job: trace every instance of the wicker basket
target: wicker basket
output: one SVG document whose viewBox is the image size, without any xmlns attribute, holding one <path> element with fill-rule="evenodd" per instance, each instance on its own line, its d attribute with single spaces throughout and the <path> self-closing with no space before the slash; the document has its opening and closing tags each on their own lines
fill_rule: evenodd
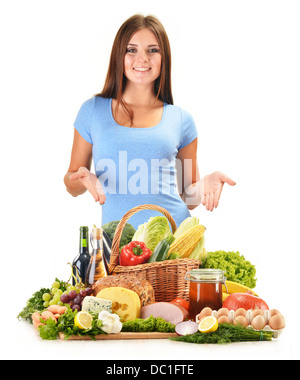
<svg viewBox="0 0 300 380">
<path fill-rule="evenodd" d="M 198 268 L 200 266 L 201 262 L 197 260 L 188 258 L 182 259 L 169 260 L 133 266 L 122 266 L 118 265 L 119 253 L 119 246 L 123 229 L 129 218 L 137 212 L 143 210 L 153 210 L 158 211 L 168 218 L 173 234 L 176 230 L 176 223 L 168 211 L 162 207 L 150 204 L 144 204 L 146 205 L 137 206 L 128 211 L 121 219 L 116 229 L 111 248 L 111 258 L 108 267 L 109 274 L 114 275 L 125 275 L 123 274 L 133 275 L 141 279 L 145 279 L 150 282 L 154 290 L 156 303 L 162 301 L 168 302 L 175 298 L 180 297 L 185 299 L 189 299 L 189 282 L 185 280 L 186 273 L 192 269 Z"/>
</svg>

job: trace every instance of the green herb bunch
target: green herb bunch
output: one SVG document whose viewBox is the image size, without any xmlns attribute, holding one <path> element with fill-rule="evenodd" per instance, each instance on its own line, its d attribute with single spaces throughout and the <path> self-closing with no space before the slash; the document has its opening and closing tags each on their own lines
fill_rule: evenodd
<svg viewBox="0 0 300 380">
<path fill-rule="evenodd" d="M 27 301 L 26 305 L 23 309 L 18 315 L 17 317 L 19 320 L 24 319 L 32 323 L 32 321 L 31 317 L 34 312 L 39 312 L 44 310 L 45 309 L 44 305 L 43 294 L 45 293 L 49 293 L 51 289 L 47 288 L 41 288 L 41 289 L 33 294 L 31 298 Z"/>
<path fill-rule="evenodd" d="M 218 329 L 214 332 L 210 333 L 204 333 L 198 332 L 191 335 L 181 336 L 170 338 L 172 340 L 184 342 L 188 343 L 205 344 L 217 344 L 238 342 L 257 341 L 272 341 L 273 331 L 257 331 L 244 327 L 240 325 L 235 325 L 224 323 L 219 325 Z"/>
<path fill-rule="evenodd" d="M 125 322 L 123 323 L 122 332 L 163 332 L 167 333 L 171 332 L 175 332 L 175 326 L 169 322 L 165 321 L 163 318 L 150 316 L 149 318 L 143 319 L 138 318 L 134 320 Z"/>
</svg>

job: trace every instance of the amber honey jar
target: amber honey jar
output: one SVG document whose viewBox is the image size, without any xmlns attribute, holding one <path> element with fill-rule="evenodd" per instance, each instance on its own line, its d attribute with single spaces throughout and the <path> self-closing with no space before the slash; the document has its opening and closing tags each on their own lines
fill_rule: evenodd
<svg viewBox="0 0 300 380">
<path fill-rule="evenodd" d="M 217 310 L 222 308 L 222 286 L 225 282 L 226 278 L 223 271 L 218 269 L 194 269 L 187 273 L 186 279 L 190 281 L 189 300 L 190 303 L 189 308 L 189 319 L 195 319 L 196 315 L 200 313 L 205 307 L 209 307 L 213 310 Z"/>
</svg>

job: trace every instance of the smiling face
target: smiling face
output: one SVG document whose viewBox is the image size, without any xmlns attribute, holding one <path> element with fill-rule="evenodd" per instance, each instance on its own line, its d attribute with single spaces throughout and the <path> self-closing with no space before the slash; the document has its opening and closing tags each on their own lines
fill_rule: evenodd
<svg viewBox="0 0 300 380">
<path fill-rule="evenodd" d="M 159 45 L 156 37 L 153 32 L 147 29 L 141 29 L 133 34 L 128 44 L 124 60 L 124 74 L 129 82 L 132 84 L 141 85 L 153 85 L 155 80 L 159 77 L 161 70 L 161 62 L 162 62 Z"/>
</svg>

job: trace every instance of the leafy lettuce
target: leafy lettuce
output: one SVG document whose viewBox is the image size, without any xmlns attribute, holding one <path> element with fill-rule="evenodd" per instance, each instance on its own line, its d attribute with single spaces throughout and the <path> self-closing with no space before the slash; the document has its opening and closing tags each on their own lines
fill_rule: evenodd
<svg viewBox="0 0 300 380">
<path fill-rule="evenodd" d="M 130 321 L 127 321 L 123 323 L 122 332 L 164 332 L 166 333 L 171 332 L 175 332 L 175 325 L 173 325 L 169 322 L 165 321 L 163 318 L 159 317 L 155 317 L 151 316 L 145 319 L 138 318 L 134 320 Z"/>
<path fill-rule="evenodd" d="M 152 217 L 146 223 L 139 225 L 135 233 L 132 238 L 132 241 L 141 241 L 145 243 L 147 247 L 153 252 L 155 248 L 160 241 L 164 239 L 171 234 L 169 223 L 167 218 L 163 216 L 158 216 Z"/>
<path fill-rule="evenodd" d="M 252 289 L 256 287 L 256 270 L 255 266 L 245 259 L 243 255 L 238 252 L 227 252 L 220 250 L 221 251 L 209 252 L 208 253 L 207 259 L 204 265 L 205 268 L 219 269 L 223 270 L 228 281 L 231 281 L 239 283 Z"/>
</svg>

